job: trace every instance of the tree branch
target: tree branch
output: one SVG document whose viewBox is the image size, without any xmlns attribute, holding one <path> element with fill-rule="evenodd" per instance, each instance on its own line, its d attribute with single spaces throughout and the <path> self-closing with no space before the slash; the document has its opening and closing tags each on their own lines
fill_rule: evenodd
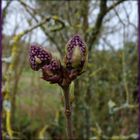
<svg viewBox="0 0 140 140">
<path fill-rule="evenodd" d="M 107 13 L 113 9 L 121 3 L 127 1 L 125 0 L 118 0 L 118 1 L 109 7 L 107 9 Z"/>
<path fill-rule="evenodd" d="M 108 12 L 109 12 L 116 7 L 116 6 L 125 1 L 126 0 L 120 0 L 115 3 L 109 7 L 107 7 L 107 0 L 102 1 L 102 0 L 100 2 L 100 11 L 97 17 L 97 19 L 94 27 L 93 28 L 93 29 L 88 41 L 89 47 L 89 51 L 91 51 L 92 47 L 95 43 L 100 33 L 104 17 L 106 16 Z"/>
<path fill-rule="evenodd" d="M 72 124 L 71 111 L 70 96 L 69 89 L 69 85 L 68 87 L 64 87 L 62 88 L 64 93 L 65 101 L 65 112 L 67 123 L 67 127 L 68 139 L 71 140 L 73 139 Z"/>
<path fill-rule="evenodd" d="M 103 0 L 101 0 L 100 5 L 100 11 L 97 18 L 95 25 L 93 28 L 91 35 L 91 37 L 90 37 L 88 42 L 89 46 L 89 51 L 91 51 L 92 46 L 94 42 L 96 42 L 97 39 L 100 32 L 101 27 L 102 25 L 103 19 L 106 14 L 107 8 L 107 0 L 101 1 Z"/>
<path fill-rule="evenodd" d="M 12 78 L 13 78 L 14 74 L 15 70 L 14 72 L 16 66 L 16 62 L 18 54 L 19 47 L 17 46 L 17 42 L 26 34 L 30 32 L 40 26 L 44 24 L 44 22 L 45 24 L 47 20 L 51 18 L 50 17 L 46 17 L 46 18 L 34 26 L 30 27 L 32 28 L 27 29 L 22 32 L 18 34 L 13 37 L 13 41 L 11 47 L 12 45 L 12 50 L 11 57 L 12 55 L 12 60 L 8 68 L 6 75 L 5 89 L 4 93 L 5 92 L 4 100 L 6 100 L 7 99 L 9 103 L 10 105 L 11 103 L 11 95 L 10 97 L 11 90 L 10 90 Z M 12 137 L 13 139 L 13 131 L 11 125 L 11 110 L 5 110 L 6 112 L 6 124 L 7 132 L 11 139 Z"/>
<path fill-rule="evenodd" d="M 7 12 L 7 10 L 10 5 L 12 1 L 10 0 L 8 0 L 7 3 L 2 12 L 2 16 L 3 20 L 5 19 Z"/>
<path fill-rule="evenodd" d="M 40 21 L 33 15 L 38 13 L 31 7 L 21 0 L 19 1 L 21 5 L 25 8 L 28 13 L 28 15 L 29 13 L 31 17 L 38 23 Z M 53 38 L 54 37 L 49 36 L 51 35 L 46 31 L 46 29 L 42 24 L 40 27 L 44 33 L 52 42 L 56 47 L 60 54 L 62 55 L 62 51 L 60 46 L 58 44 Z M 63 22 L 63 27 L 65 27 L 65 25 Z M 31 9 L 32 11 L 33 12 L 30 11 Z M 42 18 L 44 18 L 43 16 Z"/>
</svg>

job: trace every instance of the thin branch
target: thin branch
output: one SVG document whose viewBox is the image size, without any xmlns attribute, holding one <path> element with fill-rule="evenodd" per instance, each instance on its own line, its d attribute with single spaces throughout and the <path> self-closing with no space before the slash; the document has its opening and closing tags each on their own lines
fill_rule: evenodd
<svg viewBox="0 0 140 140">
<path fill-rule="evenodd" d="M 89 51 L 91 51 L 92 46 L 93 46 L 97 39 L 99 35 L 101 30 L 102 24 L 104 18 L 107 14 L 109 12 L 121 3 L 125 1 L 126 0 L 120 0 L 115 3 L 109 7 L 107 7 L 107 1 L 105 0 L 103 1 L 101 0 L 100 5 L 100 11 L 97 17 L 97 19 L 94 27 L 93 28 L 92 32 L 89 38 L 88 45 L 89 43 Z"/>
<path fill-rule="evenodd" d="M 6 5 L 2 11 L 2 15 L 3 21 L 5 19 L 7 12 L 7 10 L 10 5 L 12 1 L 10 0 L 8 0 Z"/>
<path fill-rule="evenodd" d="M 107 136 L 103 134 L 99 136 L 95 136 L 90 138 L 90 140 L 101 140 L 99 139 L 108 140 L 131 140 L 129 139 L 133 140 L 136 140 L 138 138 L 138 134 L 133 133 L 131 134 L 126 136 L 124 135 L 119 135 Z"/>
<path fill-rule="evenodd" d="M 127 1 L 125 0 L 118 0 L 118 1 L 109 7 L 108 7 L 106 12 L 108 13 L 110 11 L 123 2 Z"/>
<path fill-rule="evenodd" d="M 107 40 L 108 39 L 104 37 L 102 38 L 105 44 L 110 47 L 113 52 L 115 52 L 113 45 Z"/>
<path fill-rule="evenodd" d="M 136 25 L 130 21 L 130 12 L 128 13 L 126 8 L 125 5 L 122 5 L 127 18 L 128 24 L 129 26 L 129 24 L 137 31 L 138 30 Z"/>
<path fill-rule="evenodd" d="M 34 14 L 37 14 L 37 12 L 31 7 L 21 0 L 19 1 L 20 3 L 26 10 L 28 12 L 28 14 L 30 14 L 31 17 L 35 20 L 38 24 L 39 20 L 34 16 Z M 43 25 L 40 26 L 41 29 L 41 28 L 45 35 L 47 36 L 51 41 L 56 46 L 57 50 L 60 52 L 60 54 L 62 54 L 62 50 L 61 50 L 61 47 L 58 45 L 58 43 L 53 39 L 53 37 L 50 36 L 50 34 L 46 31 L 46 28 Z M 32 12 L 30 10 L 32 10 Z M 44 18 L 43 16 L 42 18 Z M 33 12 L 33 13 L 32 12 Z"/>
<path fill-rule="evenodd" d="M 19 47 L 17 46 L 17 42 L 25 35 L 35 29 L 44 24 L 50 17 L 46 17 L 46 18 L 34 26 L 33 26 L 30 28 L 25 30 L 17 35 L 16 34 L 13 38 L 12 47 L 12 52 L 11 57 L 12 55 L 12 60 L 8 68 L 8 70 L 6 74 L 5 90 L 5 94 L 6 92 L 4 99 L 6 99 L 10 102 L 8 103 L 11 104 L 11 98 L 10 93 L 11 93 L 10 89 L 11 85 L 10 84 L 14 75 L 15 70 L 14 72 L 14 70 L 16 66 L 16 64 L 18 53 Z M 11 125 L 11 109 L 9 112 L 9 110 L 7 111 L 6 109 L 6 126 L 8 134 L 11 137 L 9 138 L 13 138 L 13 131 Z"/>
<path fill-rule="evenodd" d="M 64 22 L 60 17 L 56 16 L 50 16 L 50 19 L 48 21 L 52 19 L 56 22 L 60 24 L 60 26 L 56 26 L 54 29 L 54 27 L 49 31 L 54 32 L 55 32 L 60 30 L 64 28 L 65 27 L 65 23 Z M 38 13 L 34 10 L 36 9 L 34 9 L 21 0 L 18 1 L 23 5 L 25 5 L 23 6 L 27 9 L 25 10 L 28 10 L 29 13 L 29 11 L 28 8 L 34 12 L 36 14 Z M 33 12 L 32 14 L 32 18 L 34 16 Z M 43 18 L 45 18 L 44 16 Z M 30 13 L 31 15 L 31 12 Z"/>
<path fill-rule="evenodd" d="M 115 113 L 121 110 L 126 109 L 137 109 L 138 108 L 138 104 L 135 105 L 126 103 L 122 105 L 121 106 L 112 108 L 111 112 L 112 113 L 110 114 Z"/>
<path fill-rule="evenodd" d="M 102 139 L 107 140 L 124 140 L 137 139 L 138 137 L 138 135 L 134 133 L 127 135 L 117 135 L 109 136 L 105 135 L 103 131 L 97 122 L 95 123 L 96 127 L 97 128 L 93 128 L 92 130 L 95 134 L 95 136 L 90 138 L 92 140 L 93 139 L 94 140 L 98 140 Z"/>
<path fill-rule="evenodd" d="M 26 34 L 39 27 L 46 23 L 47 21 L 51 19 L 51 17 L 47 16 L 49 17 L 47 17 L 43 20 L 34 26 L 30 28 L 25 30 L 24 32 L 23 30 L 23 34 L 22 32 L 20 36 L 21 36 L 21 37 Z"/>
</svg>

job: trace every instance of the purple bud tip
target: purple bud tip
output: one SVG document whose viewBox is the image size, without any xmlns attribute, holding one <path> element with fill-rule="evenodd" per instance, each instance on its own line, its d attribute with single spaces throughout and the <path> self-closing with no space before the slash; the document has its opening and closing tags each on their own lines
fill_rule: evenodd
<svg viewBox="0 0 140 140">
<path fill-rule="evenodd" d="M 79 47 L 81 51 L 81 53 L 83 53 L 84 55 L 86 48 L 86 46 L 84 42 L 79 35 L 74 35 L 76 36 L 72 37 L 71 41 L 70 39 L 67 45 L 67 51 L 72 52 L 73 48 L 75 47 Z"/>
<path fill-rule="evenodd" d="M 83 65 L 85 62 L 87 54 L 86 44 L 85 43 L 79 35 L 76 35 L 72 37 L 68 42 L 66 46 L 66 52 L 65 63 L 67 68 L 69 69 L 73 69 L 73 65 L 77 65 L 77 68 L 79 69 L 78 67 L 81 67 L 82 70 L 82 67 L 85 65 Z M 80 61 L 79 59 L 80 62 L 73 62 L 76 60 L 72 59 L 76 57 L 79 57 Z M 79 52 L 74 53 L 76 47 L 80 48 L 79 49 Z M 75 59 L 78 60 L 78 58 Z M 78 53 L 79 53 L 81 54 L 77 54 Z M 76 53 L 76 56 L 73 55 L 75 55 Z"/>
<path fill-rule="evenodd" d="M 32 69 L 37 71 L 38 70 L 46 64 L 49 64 L 52 58 L 52 57 L 51 53 L 48 52 L 41 47 L 40 47 L 36 45 L 32 45 L 30 48 L 30 52 L 29 53 L 30 57 L 29 62 L 30 60 L 30 64 Z"/>
</svg>

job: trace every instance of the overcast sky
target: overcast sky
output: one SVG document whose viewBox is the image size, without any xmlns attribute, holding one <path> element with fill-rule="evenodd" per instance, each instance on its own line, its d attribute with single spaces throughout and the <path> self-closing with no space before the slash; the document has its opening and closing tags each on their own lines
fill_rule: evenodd
<svg viewBox="0 0 140 140">
<path fill-rule="evenodd" d="M 6 18 L 5 22 L 3 26 L 3 33 L 9 35 L 13 34 L 14 30 L 18 24 L 18 27 L 16 31 L 16 33 L 18 33 L 28 28 L 29 28 L 29 26 L 27 22 L 27 18 L 29 19 L 30 17 L 26 12 L 22 6 L 15 0 L 14 2 L 13 0 L 8 10 L 8 14 Z M 119 32 L 116 32 L 107 36 L 107 38 L 108 42 L 116 48 L 121 47 L 123 38 L 123 27 L 120 23 L 120 25 L 118 25 L 118 20 L 120 20 L 116 17 L 114 17 L 106 24 L 105 25 L 105 26 L 109 26 L 109 30 L 116 27 L 122 26 Z M 130 22 L 136 26 L 138 22 L 137 1 L 130 1 L 126 1 L 124 5 L 126 9 L 130 16 Z M 40 44 L 46 40 L 46 36 L 45 37 L 44 33 L 38 28 L 32 32 L 32 38 L 31 42 L 36 42 Z M 134 29 L 134 27 L 130 25 L 126 29 L 129 34 L 128 33 L 127 39 L 130 40 L 136 41 L 136 29 Z M 93 23 L 98 12 L 98 9 L 92 13 L 89 19 L 89 23 Z M 125 12 L 122 11 L 118 13 L 122 21 L 126 22 L 126 16 Z M 101 39 L 100 42 L 100 47 L 104 46 L 107 47 Z M 2 1 L 2 7 L 5 7 L 7 1 Z M 32 7 L 34 6 L 32 2 L 32 5 L 28 0 L 25 2 L 28 2 Z M 26 35 L 26 40 L 27 42 L 28 38 Z M 47 41 L 46 41 L 46 45 L 47 45 Z M 93 18 L 94 16 L 94 20 Z"/>
</svg>

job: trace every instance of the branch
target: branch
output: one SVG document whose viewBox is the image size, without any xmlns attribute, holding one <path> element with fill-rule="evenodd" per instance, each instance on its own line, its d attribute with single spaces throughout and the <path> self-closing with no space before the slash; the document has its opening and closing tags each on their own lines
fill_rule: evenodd
<svg viewBox="0 0 140 140">
<path fill-rule="evenodd" d="M 127 135 L 115 135 L 109 136 L 105 135 L 103 131 L 99 125 L 100 124 L 96 123 L 96 128 L 92 128 L 92 130 L 95 134 L 96 135 L 90 138 L 91 139 L 96 140 L 100 139 L 107 140 L 122 140 L 137 139 L 138 137 L 138 135 L 134 133 L 131 134 L 126 136 Z"/>
<path fill-rule="evenodd" d="M 68 139 L 71 140 L 73 139 L 72 124 L 71 111 L 70 96 L 69 89 L 69 85 L 68 87 L 64 87 L 62 88 L 64 93 L 65 101 L 65 112 L 67 123 L 67 127 Z"/>
<path fill-rule="evenodd" d="M 10 65 L 8 70 L 10 71 L 8 72 L 12 72 L 14 69 L 15 62 L 18 54 L 18 50 L 17 52 L 18 48 L 16 44 L 23 36 L 35 29 L 41 26 L 46 23 L 46 20 L 47 22 L 50 18 L 51 17 L 46 17 L 46 18 L 37 24 L 28 29 L 25 30 L 17 35 L 16 34 L 13 38 L 12 47 L 13 45 L 12 50 L 12 56 L 11 54 L 12 58 L 12 61 Z M 9 74 L 8 77 L 10 76 Z"/>
<path fill-rule="evenodd" d="M 65 24 L 63 20 L 61 19 L 59 18 L 61 17 L 55 16 L 50 16 L 50 19 L 48 21 L 52 19 L 56 22 L 60 24 L 60 26 L 56 26 L 54 29 L 54 27 L 49 31 L 54 32 L 55 32 L 60 30 L 64 28 L 65 26 Z M 28 8 L 34 12 L 36 14 L 38 13 L 34 10 L 36 9 L 34 9 L 21 0 L 18 1 L 26 8 L 27 11 L 28 9 L 28 13 L 29 12 Z M 34 17 L 34 14 L 31 14 L 31 12 L 29 13 L 33 16 L 31 17 Z M 44 18 L 44 17 L 43 16 L 43 18 Z"/>
<path fill-rule="evenodd" d="M 107 0 L 101 1 L 103 0 L 101 0 L 100 5 L 100 11 L 97 17 L 97 19 L 95 25 L 92 30 L 91 37 L 90 35 L 88 43 L 89 45 L 89 51 L 91 51 L 92 47 L 95 43 L 100 33 L 104 17 L 106 16 L 108 12 L 109 12 L 121 3 L 125 1 L 126 0 L 120 0 L 115 3 L 109 7 L 107 7 Z"/>
<path fill-rule="evenodd" d="M 107 140 L 127 140 L 134 139 L 132 140 L 136 139 L 135 140 L 138 138 L 138 135 L 134 133 L 126 136 L 124 135 L 114 135 L 110 137 L 105 135 L 101 135 L 99 138 L 99 136 L 95 136 L 90 138 L 92 140 L 96 140 L 100 139 Z"/>
<path fill-rule="evenodd" d="M 2 15 L 3 21 L 5 19 L 7 12 L 7 10 L 10 5 L 12 1 L 10 0 L 8 0 L 6 5 L 2 11 Z"/>
<path fill-rule="evenodd" d="M 34 10 L 36 9 L 34 9 L 21 0 L 19 1 L 21 5 L 25 8 L 28 13 L 28 15 L 29 13 L 31 17 L 38 23 L 40 21 L 34 16 L 36 15 L 33 15 L 38 13 Z M 45 27 L 42 25 L 40 27 L 46 36 L 51 40 L 54 45 L 55 43 L 55 45 L 57 49 L 60 53 L 61 55 L 62 53 L 62 52 L 61 48 L 58 44 L 53 38 L 53 37 L 50 36 L 48 32 L 47 32 Z M 64 21 L 62 24 L 63 24 L 63 29 L 65 26 Z M 32 11 L 33 12 L 30 11 L 31 9 Z M 59 30 L 54 30 L 57 31 Z M 42 18 L 44 18 L 43 16 Z M 62 23 L 62 20 L 61 21 Z"/>
<path fill-rule="evenodd" d="M 4 93 L 5 92 L 4 100 L 8 100 L 8 101 L 11 106 L 11 99 L 10 101 L 11 97 L 10 95 L 11 91 L 10 89 L 11 85 L 11 82 L 13 78 L 15 70 L 17 57 L 19 52 L 19 48 L 21 48 L 17 46 L 17 42 L 26 34 L 37 28 L 45 23 L 46 23 L 46 21 L 51 17 L 46 17 L 46 18 L 34 26 L 33 26 L 30 28 L 25 30 L 17 35 L 16 34 L 13 38 L 12 46 L 12 50 L 11 55 L 12 59 L 7 71 L 6 76 L 5 89 Z M 5 110 L 6 112 L 6 126 L 8 134 L 10 138 L 13 138 L 13 131 L 11 125 L 11 109 L 9 110 Z"/>
<path fill-rule="evenodd" d="M 114 9 L 114 11 L 116 15 L 117 16 L 119 21 L 123 26 L 124 28 L 125 24 L 124 22 L 119 15 L 119 12 L 118 14 L 117 10 Z"/>
<path fill-rule="evenodd" d="M 103 0 L 101 0 L 100 5 L 100 11 L 97 17 L 97 19 L 95 25 L 92 30 L 91 37 L 90 37 L 88 42 L 89 44 L 89 50 L 90 52 L 93 44 L 94 43 L 95 43 L 97 39 L 100 32 L 101 27 L 102 25 L 103 19 L 106 14 L 107 8 L 107 0 L 101 1 Z"/>
<path fill-rule="evenodd" d="M 118 1 L 109 7 L 107 9 L 107 13 L 110 11 L 123 2 L 127 1 L 125 0 L 118 0 Z"/>
<path fill-rule="evenodd" d="M 119 110 L 128 108 L 129 109 L 137 109 L 138 108 L 138 104 L 136 105 L 129 104 L 125 104 L 119 107 L 117 107 L 113 109 L 113 113 L 119 111 Z"/>
<path fill-rule="evenodd" d="M 113 45 L 107 40 L 108 39 L 104 37 L 102 38 L 105 44 L 110 47 L 113 52 L 115 53 L 115 51 Z"/>
</svg>

